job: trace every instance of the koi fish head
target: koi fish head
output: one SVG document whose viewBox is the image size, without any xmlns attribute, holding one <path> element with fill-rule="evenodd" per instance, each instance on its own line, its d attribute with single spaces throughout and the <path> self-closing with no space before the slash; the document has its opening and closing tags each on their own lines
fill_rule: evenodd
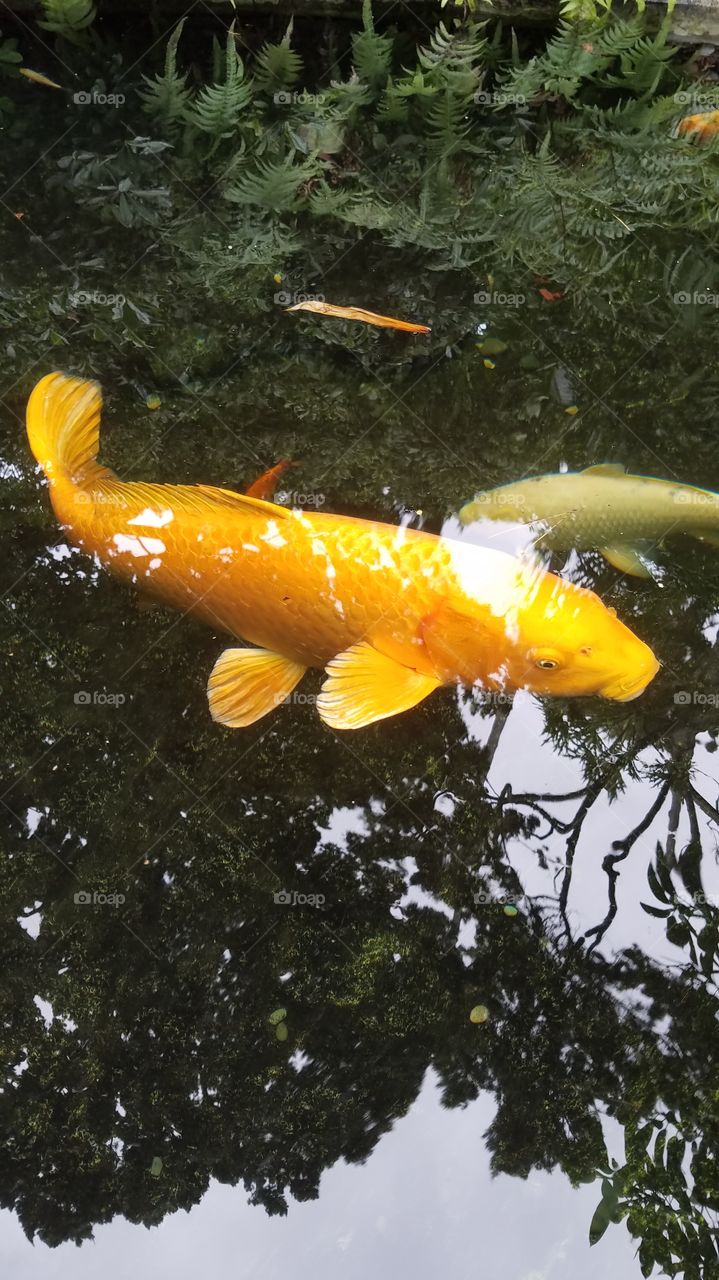
<svg viewBox="0 0 719 1280">
<path fill-rule="evenodd" d="M 555 583 L 544 582 L 536 597 L 525 611 L 519 611 L 519 643 L 514 651 L 510 665 L 510 678 L 514 684 L 538 694 L 568 696 L 597 695 L 616 701 L 628 701 L 640 695 L 656 674 L 660 665 L 651 649 L 617 618 L 616 613 L 592 593 L 548 575 Z"/>
<path fill-rule="evenodd" d="M 462 591 L 447 599 L 425 630 L 424 639 L 429 655 L 444 680 L 457 679 L 468 685 L 479 683 L 493 690 L 525 689 L 536 694 L 560 696 L 596 695 L 623 702 L 640 695 L 660 668 L 652 650 L 615 616 L 594 593 L 565 581 L 535 565 L 527 565 L 510 556 L 480 548 L 463 549 L 463 553 L 454 557 Z"/>
</svg>

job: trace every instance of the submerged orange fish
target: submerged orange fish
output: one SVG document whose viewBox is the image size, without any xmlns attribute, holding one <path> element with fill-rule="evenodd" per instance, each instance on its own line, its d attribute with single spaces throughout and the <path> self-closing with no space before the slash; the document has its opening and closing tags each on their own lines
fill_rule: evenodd
<svg viewBox="0 0 719 1280">
<path fill-rule="evenodd" d="M 719 111 L 709 111 L 688 116 L 681 119 L 677 126 L 677 133 L 681 135 L 688 134 L 695 137 L 701 142 L 711 140 L 719 131 Z"/>
<path fill-rule="evenodd" d="M 71 538 L 119 576 L 164 601 L 256 646 L 227 648 L 216 663 L 207 686 L 211 715 L 223 724 L 240 728 L 260 719 L 289 695 L 309 667 L 326 667 L 327 677 L 316 704 L 323 721 L 336 729 L 356 728 L 413 707 L 439 686 L 461 682 L 494 690 L 524 688 L 540 694 L 597 694 L 623 701 L 640 694 L 659 668 L 652 651 L 609 611 L 595 594 L 508 555 L 423 532 L 360 519 L 287 508 L 221 488 L 124 482 L 97 461 L 101 399 L 98 385 L 53 373 L 36 385 L 28 403 L 27 426 L 31 449 L 48 478 L 54 511 Z"/>
</svg>

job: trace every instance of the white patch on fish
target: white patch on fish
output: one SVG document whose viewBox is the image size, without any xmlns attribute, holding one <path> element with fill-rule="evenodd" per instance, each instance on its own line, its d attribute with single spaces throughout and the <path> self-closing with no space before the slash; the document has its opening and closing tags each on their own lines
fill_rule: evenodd
<svg viewBox="0 0 719 1280">
<path fill-rule="evenodd" d="M 127 552 L 136 557 L 143 557 L 147 555 L 156 555 L 166 551 L 166 545 L 160 539 L 148 537 L 142 538 L 118 533 L 113 536 L 113 541 L 118 551 Z"/>
<path fill-rule="evenodd" d="M 487 548 L 481 548 L 448 539 L 446 545 L 449 550 L 451 568 L 462 591 L 473 600 L 488 607 L 495 616 L 503 616 L 526 600 L 526 580 L 518 569 L 517 560 L 506 553 Z"/>
<path fill-rule="evenodd" d="M 376 562 L 368 566 L 371 571 L 377 571 L 381 569 L 390 569 L 394 568 L 394 561 L 384 546 L 380 544 L 378 548 L 378 558 Z"/>
<path fill-rule="evenodd" d="M 261 536 L 261 540 L 265 542 L 269 545 L 276 548 L 280 548 L 287 545 L 286 540 L 282 536 L 275 520 L 269 520 L 267 528 L 267 532 Z"/>
<path fill-rule="evenodd" d="M 248 544 L 242 543 L 242 549 L 247 550 L 245 551 L 259 552 L 259 548 L 254 544 Z"/>
<path fill-rule="evenodd" d="M 158 511 L 148 507 L 136 516 L 128 521 L 128 525 L 138 525 L 146 527 L 162 527 L 170 523 L 175 518 L 172 510 L 168 508 Z"/>
</svg>

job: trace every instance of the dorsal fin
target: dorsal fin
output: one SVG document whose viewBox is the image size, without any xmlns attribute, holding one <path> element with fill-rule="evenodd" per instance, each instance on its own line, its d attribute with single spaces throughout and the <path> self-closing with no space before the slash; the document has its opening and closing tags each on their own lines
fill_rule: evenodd
<svg viewBox="0 0 719 1280">
<path fill-rule="evenodd" d="M 175 512 L 185 512 L 189 514 L 200 514 L 209 507 L 222 507 L 278 521 L 290 518 L 292 514 L 288 508 L 230 490 L 204 485 L 178 485 L 112 481 L 107 484 L 99 483 L 93 489 L 111 489 L 113 494 L 129 503 L 137 502 L 144 505 L 169 507 Z"/>
<path fill-rule="evenodd" d="M 250 509 L 259 514 L 263 513 L 273 518 L 288 519 L 292 514 L 290 509 L 267 500 L 234 491 L 212 486 L 198 485 L 192 487 L 209 500 L 224 506 L 241 507 L 246 510 Z"/>
<path fill-rule="evenodd" d="M 615 463 L 600 463 L 583 469 L 581 473 L 585 475 L 591 474 L 611 476 L 616 478 L 627 477 L 627 469 L 623 464 Z"/>
</svg>

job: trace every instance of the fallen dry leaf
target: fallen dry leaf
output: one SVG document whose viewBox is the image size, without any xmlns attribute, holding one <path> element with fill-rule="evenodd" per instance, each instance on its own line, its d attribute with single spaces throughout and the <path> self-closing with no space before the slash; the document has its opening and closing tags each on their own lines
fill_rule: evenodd
<svg viewBox="0 0 719 1280">
<path fill-rule="evenodd" d="M 430 333 L 430 326 L 415 324 L 379 314 L 361 308 L 340 306 L 325 302 L 311 300 L 302 302 L 286 308 L 289 312 L 306 311 L 350 320 L 354 320 L 383 328 L 389 328 L 414 333 Z"/>
</svg>

